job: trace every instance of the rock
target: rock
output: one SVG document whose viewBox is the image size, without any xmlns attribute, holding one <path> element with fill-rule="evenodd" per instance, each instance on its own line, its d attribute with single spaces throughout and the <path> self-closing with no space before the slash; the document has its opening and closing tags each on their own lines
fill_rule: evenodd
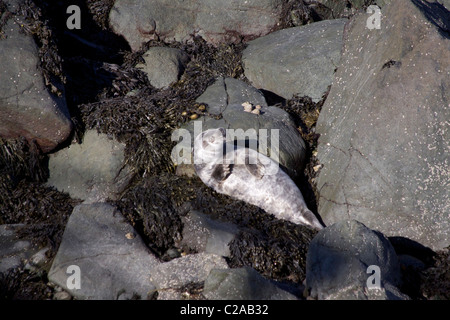
<svg viewBox="0 0 450 320">
<path fill-rule="evenodd" d="M 320 135 L 317 158 L 323 166 L 317 179 L 317 190 L 320 190 L 319 213 L 327 226 L 343 219 L 355 219 L 389 236 L 400 236 L 409 238 L 435 250 L 443 249 L 450 244 L 449 236 L 450 222 L 449 216 L 450 198 L 448 191 L 448 157 L 445 151 L 449 149 L 450 136 L 446 119 L 450 119 L 450 78 L 448 72 L 450 65 L 450 43 L 448 36 L 449 13 L 443 6 L 433 2 L 400 0 L 391 2 L 382 9 L 383 17 L 380 30 L 366 28 L 367 13 L 355 15 L 346 30 L 343 57 L 330 92 L 319 116 L 316 131 Z"/>
<path fill-rule="evenodd" d="M 27 35 L 20 31 L 20 27 L 14 16 L 2 27 L 2 37 L 0 41 L 0 55 L 2 62 L 2 68 L 0 72 L 0 137 L 7 139 L 12 139 L 24 137 L 29 141 L 35 140 L 44 153 L 51 151 L 62 142 L 66 140 L 71 133 L 72 125 L 64 96 L 58 97 L 48 91 L 44 83 L 43 75 L 40 69 L 39 62 L 38 49 L 31 35 Z M 18 1 L 10 1 L 16 5 L 8 7 L 14 15 L 13 10 L 17 10 Z"/>
<path fill-rule="evenodd" d="M 104 134 L 99 134 L 94 130 L 88 130 L 85 134 L 82 144 L 73 144 L 68 147 L 50 155 L 49 160 L 49 171 L 50 175 L 47 184 L 63 192 L 67 192 L 72 198 L 76 198 L 84 200 L 88 203 L 103 201 L 108 198 L 115 199 L 118 194 L 126 187 L 132 175 L 129 169 L 124 167 L 124 153 L 125 145 L 109 138 Z"/>
<path fill-rule="evenodd" d="M 42 267 L 49 261 L 47 257 L 47 252 L 49 251 L 49 247 L 44 247 L 31 256 L 30 258 L 25 261 L 27 261 L 25 265 L 24 269 L 32 271 L 36 271 L 41 267 Z"/>
<path fill-rule="evenodd" d="M 229 268 L 224 258 L 214 254 L 199 253 L 197 254 L 192 254 L 182 257 L 174 259 L 159 265 L 151 269 L 150 274 L 150 281 L 155 285 L 157 290 L 178 288 L 193 283 L 199 283 L 205 281 L 205 280 L 212 269 L 217 268 Z"/>
<path fill-rule="evenodd" d="M 228 245 L 235 237 L 239 233 L 238 227 L 232 224 L 211 219 L 205 214 L 195 211 L 190 211 L 186 216 L 182 217 L 183 225 L 183 238 L 179 246 L 185 246 L 196 252 L 204 252 L 226 257 L 230 257 L 230 251 Z"/>
<path fill-rule="evenodd" d="M 58 291 L 60 292 L 56 292 L 53 296 L 53 299 L 56 300 L 71 300 L 72 298 L 72 297 L 68 292 L 64 291 Z"/>
<path fill-rule="evenodd" d="M 143 299 L 147 299 L 147 294 L 155 289 L 154 285 L 149 281 L 149 270 L 160 263 L 149 251 L 139 236 L 114 207 L 105 203 L 95 203 L 93 204 L 82 204 L 75 207 L 66 226 L 61 243 L 48 275 L 50 281 L 58 285 L 78 299 L 91 299 L 95 300 L 129 298 L 136 294 Z M 68 288 L 67 284 L 69 276 L 74 275 L 74 271 L 68 271 L 68 266 L 79 266 L 80 288 Z M 126 237 L 130 232 L 135 237 Z"/>
<path fill-rule="evenodd" d="M 179 80 L 180 76 L 184 71 L 185 67 L 189 60 L 189 57 L 186 53 L 179 49 L 166 47 L 151 47 L 143 56 L 146 64 L 139 64 L 135 66 L 146 73 L 151 85 L 159 89 L 168 87 L 173 83 Z"/>
<path fill-rule="evenodd" d="M 325 299 L 370 299 L 369 291 L 384 289 L 391 292 L 391 286 L 396 286 L 400 284 L 401 275 L 397 256 L 394 249 L 388 240 L 381 233 L 371 230 L 361 223 L 355 220 L 346 220 L 334 224 L 320 231 L 311 242 L 307 255 L 306 278 L 306 286 L 312 298 Z M 369 288 L 367 284 L 369 278 L 374 272 L 367 272 L 369 266 L 379 266 L 380 285 L 379 289 Z M 382 292 L 378 292 L 375 296 L 382 296 Z"/>
<path fill-rule="evenodd" d="M 331 84 L 333 80 L 333 76 L 341 57 L 343 27 L 347 20 L 343 19 L 321 21 L 303 26 L 280 30 L 249 42 L 248 46 L 243 52 L 242 59 L 246 76 L 254 87 L 270 91 L 286 99 L 290 99 L 293 95 L 308 96 L 315 102 L 320 101 L 323 95 Z"/>
<path fill-rule="evenodd" d="M 329 8 L 332 12 L 332 17 L 337 18 L 346 18 L 354 14 L 358 10 L 365 7 L 368 1 L 362 0 L 351 0 L 347 1 L 333 0 L 318 0 L 318 2 L 324 5 Z M 376 5 L 382 7 L 386 5 L 390 0 L 377 0 L 375 1 L 370 1 L 372 5 Z"/>
<path fill-rule="evenodd" d="M 216 44 L 220 42 L 239 41 L 264 35 L 276 28 L 280 21 L 283 0 L 251 0 L 236 2 L 201 0 L 173 1 L 169 0 L 149 0 L 145 1 L 133 0 L 116 0 L 109 16 L 110 24 L 113 30 L 127 40 L 133 50 L 138 50 L 142 43 L 154 39 L 159 39 L 167 42 L 175 40 L 181 42 L 192 39 L 193 35 L 200 36 L 209 42 Z"/>
<path fill-rule="evenodd" d="M 246 102 L 264 107 L 268 106 L 263 94 L 257 89 L 240 80 L 232 78 L 226 78 L 220 77 L 216 79 L 215 83 L 208 87 L 203 93 L 195 100 L 200 103 L 204 103 L 208 105 L 208 112 L 215 115 L 219 115 L 225 111 L 228 105 L 238 104 L 240 105 Z"/>
<path fill-rule="evenodd" d="M 277 107 L 267 106 L 261 93 L 243 82 L 235 79 L 218 79 L 214 84 L 206 89 L 205 93 L 198 98 L 197 102 L 209 104 L 207 110 L 212 116 L 205 115 L 200 117 L 195 121 L 191 121 L 185 125 L 178 132 L 187 138 L 179 142 L 176 147 L 183 148 L 186 152 L 180 153 L 175 147 L 172 156 L 175 163 L 179 164 L 183 161 L 193 166 L 191 150 L 195 136 L 208 129 L 222 127 L 228 129 L 241 129 L 243 136 L 234 139 L 243 144 L 245 140 L 249 141 L 249 146 L 269 156 L 280 164 L 282 169 L 286 171 L 293 178 L 298 177 L 305 166 L 306 146 L 295 124 L 287 112 Z M 255 105 L 261 105 L 260 114 L 255 114 L 244 111 L 243 102 L 249 102 Z M 215 115 L 222 115 L 218 119 Z M 176 135 L 174 141 L 178 141 Z M 272 150 L 277 151 L 272 154 Z M 234 132 L 238 134 L 239 130 Z M 254 146 L 259 143 L 258 147 Z"/>
<path fill-rule="evenodd" d="M 32 245 L 31 241 L 27 239 L 19 239 L 16 232 L 22 225 L 20 224 L 5 224 L 0 226 L 0 273 L 6 272 L 7 270 L 19 267 L 24 263 L 37 252 L 40 250 Z"/>
<path fill-rule="evenodd" d="M 287 291 L 280 288 L 270 281 L 266 279 L 253 269 L 249 267 L 241 267 L 243 268 L 227 269 L 212 269 L 205 282 L 203 294 L 208 300 L 297 300 L 297 297 Z"/>
</svg>

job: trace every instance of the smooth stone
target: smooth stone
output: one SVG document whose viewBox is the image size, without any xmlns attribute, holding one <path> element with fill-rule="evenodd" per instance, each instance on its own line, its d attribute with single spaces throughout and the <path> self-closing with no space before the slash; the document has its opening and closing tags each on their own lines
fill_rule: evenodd
<svg viewBox="0 0 450 320">
<path fill-rule="evenodd" d="M 243 268 L 225 269 L 212 269 L 204 285 L 203 295 L 209 300 L 297 300 L 297 297 L 275 285 L 272 281 L 267 280 L 252 268 L 248 267 L 241 267 Z"/>
<path fill-rule="evenodd" d="M 338 19 L 334 20 L 326 20 L 303 26 L 290 28 L 277 31 L 249 42 L 247 48 L 243 51 L 242 58 L 246 77 L 254 87 L 270 91 L 286 99 L 290 99 L 295 95 L 311 97 L 314 102 L 320 101 L 333 81 L 333 77 L 341 57 L 343 29 L 347 19 Z"/>
<path fill-rule="evenodd" d="M 368 291 L 379 290 L 370 288 L 367 283 L 373 272 L 367 272 L 369 266 L 377 266 L 380 271 L 379 275 L 380 283 L 379 289 L 388 288 L 387 284 L 398 286 L 401 282 L 400 268 L 397 256 L 391 244 L 384 235 L 368 228 L 363 224 L 355 220 L 346 220 L 334 224 L 320 231 L 311 242 L 307 254 L 306 277 L 306 287 L 311 297 L 321 300 L 326 299 L 369 299 Z"/>
<path fill-rule="evenodd" d="M 182 217 L 183 225 L 183 238 L 179 246 L 186 246 L 196 252 L 204 252 L 226 257 L 230 257 L 230 251 L 228 244 L 235 238 L 239 231 L 237 226 L 232 224 L 215 220 L 200 212 L 194 211 L 190 211 L 186 216 Z"/>
<path fill-rule="evenodd" d="M 75 143 L 49 156 L 49 171 L 50 175 L 47 184 L 62 192 L 67 192 L 73 198 L 85 200 L 85 203 L 92 203 L 104 201 L 108 198 L 115 199 L 120 192 L 127 186 L 132 176 L 132 172 L 126 167 L 124 167 L 124 155 L 125 145 L 115 140 L 110 138 L 105 134 L 98 134 L 96 130 L 87 130 L 84 136 L 83 142 L 80 145 Z"/>
<path fill-rule="evenodd" d="M 156 286 L 155 290 L 159 290 L 182 287 L 190 283 L 199 283 L 205 281 L 205 280 L 212 269 L 217 268 L 229 268 L 224 258 L 215 254 L 201 253 L 196 254 L 192 254 L 171 260 L 152 268 L 150 272 L 150 281 Z"/>
<path fill-rule="evenodd" d="M 114 300 L 122 298 L 130 298 L 136 294 L 142 299 L 146 299 L 148 294 L 154 291 L 155 287 L 150 281 L 149 273 L 152 268 L 160 264 L 157 258 L 153 256 L 140 237 L 131 226 L 124 219 L 114 206 L 104 203 L 96 203 L 92 204 L 81 204 L 75 207 L 69 219 L 59 248 L 48 275 L 49 281 L 53 282 L 78 299 L 95 300 Z M 74 273 L 67 273 L 68 266 L 79 266 L 80 274 L 80 288 L 68 288 L 69 279 Z M 133 234 L 135 237 L 127 237 L 127 234 Z"/>
<path fill-rule="evenodd" d="M 137 64 L 136 68 L 140 69 L 146 73 L 151 85 L 158 89 L 165 88 L 178 81 L 184 70 L 189 60 L 189 57 L 186 53 L 179 49 L 166 47 L 152 47 L 145 53 L 143 55 L 145 62 L 144 64 Z"/>
</svg>

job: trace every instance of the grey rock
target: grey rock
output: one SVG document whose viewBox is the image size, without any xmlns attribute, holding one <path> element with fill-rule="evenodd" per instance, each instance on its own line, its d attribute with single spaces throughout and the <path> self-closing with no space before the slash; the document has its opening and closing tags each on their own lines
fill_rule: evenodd
<svg viewBox="0 0 450 320">
<path fill-rule="evenodd" d="M 229 268 L 224 258 L 214 254 L 199 253 L 197 254 L 192 254 L 182 257 L 174 259 L 154 267 L 150 272 L 150 280 L 155 286 L 157 290 L 178 288 L 191 283 L 199 283 L 204 281 L 212 269 L 217 268 Z"/>
<path fill-rule="evenodd" d="M 250 141 L 250 147 L 270 157 L 279 163 L 281 168 L 293 178 L 298 177 L 305 166 L 306 146 L 295 124 L 287 112 L 277 107 L 268 106 L 260 92 L 239 80 L 224 79 L 220 78 L 211 86 L 196 101 L 208 104 L 208 115 L 203 116 L 182 126 L 181 131 L 183 140 L 179 141 L 177 137 L 172 139 L 179 142 L 176 146 L 187 151 L 181 154 L 176 147 L 172 156 L 175 163 L 179 164 L 183 162 L 192 165 L 193 161 L 191 149 L 193 145 L 194 138 L 203 131 L 208 129 L 222 127 L 226 129 L 240 130 L 245 136 L 237 138 L 239 144 L 246 140 Z M 255 114 L 244 111 L 243 102 L 249 102 L 255 105 L 261 104 L 261 114 Z M 265 131 L 267 139 L 262 135 Z M 272 139 L 278 138 L 279 138 L 272 143 Z M 218 119 L 215 115 L 222 115 Z"/>
<path fill-rule="evenodd" d="M 183 238 L 179 246 L 186 246 L 196 252 L 204 252 L 226 257 L 230 257 L 230 251 L 228 245 L 235 237 L 239 233 L 238 227 L 232 224 L 211 219 L 205 214 L 195 211 L 190 211 L 186 216 L 182 217 L 183 227 Z"/>
<path fill-rule="evenodd" d="M 120 143 L 104 134 L 99 134 L 94 130 L 88 130 L 85 134 L 82 144 L 73 144 L 49 156 L 49 171 L 50 175 L 47 184 L 54 187 L 60 191 L 69 193 L 72 198 L 76 198 L 84 200 L 88 203 L 103 201 L 108 198 L 115 199 L 118 194 L 123 190 L 130 180 L 132 173 L 128 168 L 124 166 L 124 153 L 125 145 Z"/>
<path fill-rule="evenodd" d="M 276 27 L 280 20 L 282 9 L 282 0 L 250 0 L 237 2 L 202 0 L 187 0 L 183 1 L 161 0 L 149 0 L 145 1 L 133 0 L 116 0 L 109 17 L 111 27 L 118 34 L 123 35 L 133 50 L 138 50 L 142 43 L 156 38 L 166 41 L 184 41 L 192 39 L 193 35 L 200 36 L 209 42 L 216 44 L 220 42 L 239 41 L 243 38 L 252 38 L 267 34 Z"/>
<path fill-rule="evenodd" d="M 9 8 L 14 16 L 2 27 L 3 39 L 0 40 L 0 55 L 2 62 L 2 68 L 0 72 L 0 127 L 0 136 L 7 139 L 13 139 L 21 137 L 25 137 L 28 141 L 35 140 L 43 152 L 48 152 L 52 150 L 59 144 L 67 139 L 72 129 L 72 124 L 64 96 L 59 97 L 49 92 L 45 85 L 43 76 L 39 66 L 38 49 L 32 37 L 20 32 L 19 19 L 14 13 L 17 8 L 19 1 L 6 1 L 10 4 Z"/>
<path fill-rule="evenodd" d="M 179 49 L 166 47 L 151 47 L 143 56 L 146 64 L 139 64 L 135 66 L 146 73 L 149 80 L 150 84 L 159 89 L 168 87 L 175 82 L 178 81 L 184 70 L 189 60 L 189 57 L 186 53 Z"/>
<path fill-rule="evenodd" d="M 286 99 L 290 99 L 293 95 L 308 96 L 315 102 L 320 101 L 327 88 L 332 83 L 335 70 L 339 63 L 341 55 L 343 30 L 347 19 L 337 19 L 335 20 L 326 20 L 303 26 L 285 29 L 277 31 L 249 42 L 248 46 L 243 52 L 242 59 L 246 76 L 254 87 L 270 91 Z"/>
<path fill-rule="evenodd" d="M 64 291 L 58 291 L 60 292 L 56 292 L 53 296 L 53 299 L 56 300 L 71 300 L 72 298 L 72 297 L 68 292 Z"/>
<path fill-rule="evenodd" d="M 401 279 L 400 268 L 395 251 L 389 241 L 381 233 L 371 230 L 361 223 L 355 220 L 349 220 L 336 223 L 320 231 L 311 242 L 307 255 L 306 278 L 306 286 L 312 298 L 325 299 L 370 299 L 369 291 L 385 289 L 392 291 L 390 286 L 399 286 Z M 368 267 L 373 265 L 380 268 L 380 289 L 368 288 L 367 282 L 372 273 L 367 273 Z M 378 292 L 376 296 L 380 296 L 381 292 Z"/>
<path fill-rule="evenodd" d="M 343 56 L 330 92 L 319 116 L 316 131 L 320 135 L 317 158 L 323 166 L 317 179 L 317 188 L 320 192 L 318 212 L 327 225 L 343 219 L 355 219 L 389 236 L 400 236 L 409 238 L 437 251 L 450 245 L 449 237 L 450 223 L 449 215 L 450 197 L 448 190 L 448 154 L 450 136 L 446 119 L 450 119 L 450 42 L 445 31 L 450 13 L 434 2 L 401 0 L 391 2 L 383 8 L 381 29 L 370 30 L 366 28 L 367 16 L 364 12 L 353 17 L 346 31 Z"/>
<path fill-rule="evenodd" d="M 249 267 L 242 267 L 244 268 L 226 269 L 212 269 L 204 285 L 203 295 L 210 300 L 297 300 L 297 297 L 292 294 L 291 293 L 280 288 L 272 282 L 264 278 L 256 271 Z"/>
<path fill-rule="evenodd" d="M 38 252 L 40 248 L 34 247 L 29 239 L 19 239 L 17 234 L 17 230 L 24 225 L 20 224 L 5 224 L 0 226 L 0 273 L 5 272 L 10 269 L 19 267 L 29 259 L 37 252 Z"/>
<path fill-rule="evenodd" d="M 219 115 L 225 111 L 228 105 L 239 104 L 247 102 L 264 107 L 268 106 L 263 94 L 257 89 L 240 80 L 232 78 L 227 78 L 219 77 L 215 82 L 205 90 L 206 91 L 195 100 L 200 103 L 204 103 L 208 105 L 208 112 L 215 115 Z"/>
<path fill-rule="evenodd" d="M 105 203 L 96 203 L 94 204 L 82 204 L 75 207 L 66 226 L 61 244 L 48 274 L 50 281 L 58 285 L 75 297 L 79 299 L 109 300 L 123 298 L 130 298 L 135 294 L 139 295 L 142 299 L 146 299 L 148 293 L 152 292 L 155 288 L 149 279 L 149 271 L 160 263 L 149 251 L 139 236 L 114 207 Z M 80 289 L 70 289 L 66 284 L 71 273 L 66 270 L 72 265 L 78 266 L 80 270 Z"/>
<path fill-rule="evenodd" d="M 365 7 L 368 1 L 362 0 L 351 0 L 347 1 L 333 0 L 319 0 L 317 1 L 329 8 L 332 12 L 332 17 L 337 18 L 341 18 L 348 17 L 355 13 L 356 11 L 361 9 Z M 374 1 L 370 1 L 373 3 L 370 5 L 376 5 L 381 8 L 387 4 L 391 0 L 378 0 Z M 350 4 L 350 7 L 347 5 Z"/>
<path fill-rule="evenodd" d="M 46 255 L 49 249 L 49 247 L 44 247 L 31 256 L 30 258 L 25 261 L 27 261 L 25 265 L 24 269 L 29 270 L 34 272 L 39 270 L 38 269 L 42 267 L 49 261 Z"/>
</svg>

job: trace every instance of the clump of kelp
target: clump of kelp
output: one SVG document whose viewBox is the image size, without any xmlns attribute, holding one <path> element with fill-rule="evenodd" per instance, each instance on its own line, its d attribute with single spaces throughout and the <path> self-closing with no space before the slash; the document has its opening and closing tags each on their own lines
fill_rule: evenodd
<svg viewBox="0 0 450 320">
<path fill-rule="evenodd" d="M 189 119 L 193 114 L 202 114 L 194 100 L 219 76 L 239 78 L 243 76 L 243 70 L 239 60 L 244 45 L 226 44 L 215 47 L 208 44 L 201 38 L 196 38 L 187 44 L 175 43 L 168 44 L 158 41 L 152 41 L 148 43 L 138 52 L 130 53 L 125 56 L 123 65 L 116 67 L 116 73 L 130 75 L 120 79 L 119 83 L 114 82 L 107 92 L 103 92 L 104 98 L 100 101 L 79 106 L 83 122 L 87 128 L 95 128 L 100 132 L 115 136 L 120 141 L 126 143 L 126 163 L 141 176 L 157 174 L 164 171 L 170 171 L 173 167 L 170 156 L 173 145 L 169 142 L 173 130 Z M 190 60 L 180 80 L 175 84 L 167 89 L 159 90 L 152 88 L 141 71 L 135 68 L 136 63 L 143 62 L 142 55 L 152 46 L 166 46 L 177 47 L 189 54 Z M 127 84 L 133 82 L 133 88 Z"/>
<path fill-rule="evenodd" d="M 8 140 L 0 139 L 0 224 L 25 224 L 19 231 L 19 235 L 32 239 L 34 243 L 40 246 L 50 246 L 49 255 L 55 255 L 67 220 L 73 208 L 78 202 L 65 194 L 43 184 L 48 179 L 48 171 L 47 156 L 41 153 L 40 149 L 33 141 L 29 142 L 24 139 Z"/>
</svg>

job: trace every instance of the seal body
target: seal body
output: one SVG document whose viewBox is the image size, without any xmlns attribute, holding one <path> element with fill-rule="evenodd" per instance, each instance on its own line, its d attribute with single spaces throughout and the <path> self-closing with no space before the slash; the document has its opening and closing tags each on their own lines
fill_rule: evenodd
<svg viewBox="0 0 450 320">
<path fill-rule="evenodd" d="M 257 206 L 278 218 L 290 221 L 297 224 L 303 224 L 319 230 L 324 227 L 316 217 L 307 207 L 301 192 L 289 176 L 279 168 L 278 164 L 268 157 L 250 148 L 239 147 L 226 142 L 226 134 L 223 128 L 206 130 L 197 136 L 194 143 L 194 166 L 197 174 L 204 183 L 218 192 Z"/>
</svg>

